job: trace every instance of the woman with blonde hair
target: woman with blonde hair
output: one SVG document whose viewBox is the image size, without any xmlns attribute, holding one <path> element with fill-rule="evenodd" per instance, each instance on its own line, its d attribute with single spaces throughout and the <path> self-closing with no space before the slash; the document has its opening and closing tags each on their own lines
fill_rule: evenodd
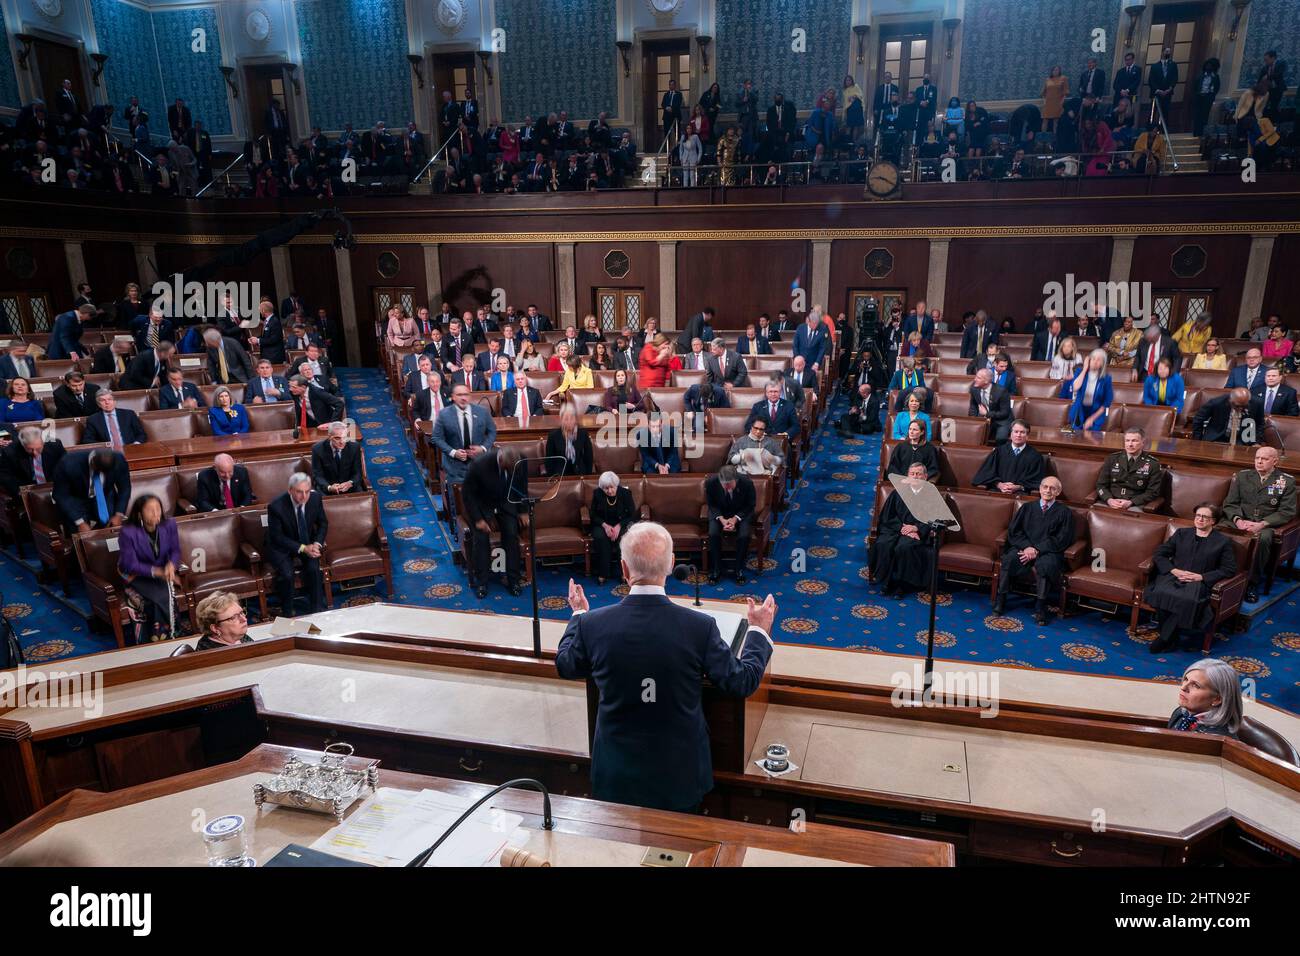
<svg viewBox="0 0 1300 956">
<path fill-rule="evenodd" d="M 1056 380 L 1073 379 L 1083 361 L 1079 353 L 1076 341 L 1073 336 L 1067 336 L 1061 340 L 1056 355 L 1052 357 L 1049 372 L 1049 378 Z"/>
<path fill-rule="evenodd" d="M 1107 353 L 1098 347 L 1091 352 L 1083 369 L 1074 380 L 1072 389 L 1073 395 L 1070 420 L 1075 429 L 1099 431 L 1104 429 L 1109 408 L 1114 398 L 1112 379 L 1107 370 Z"/>
</svg>

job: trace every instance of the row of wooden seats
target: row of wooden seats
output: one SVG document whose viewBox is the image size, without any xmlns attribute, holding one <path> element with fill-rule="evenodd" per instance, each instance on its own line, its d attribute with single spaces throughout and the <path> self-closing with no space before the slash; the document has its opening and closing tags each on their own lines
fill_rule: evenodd
<svg viewBox="0 0 1300 956">
<path fill-rule="evenodd" d="M 115 392 L 116 406 L 134 411 L 138 414 L 160 410 L 159 389 L 135 389 Z M 207 375 L 205 371 L 186 370 L 185 380 L 196 385 L 208 406 L 212 407 L 216 390 L 222 386 L 206 383 Z M 88 382 L 112 389 L 114 376 L 102 373 L 86 376 Z M 47 417 L 54 418 L 58 411 L 51 393 L 40 394 L 41 400 Z M 225 387 L 230 389 L 233 401 L 237 404 L 244 403 L 245 384 L 236 383 Z M 88 402 L 90 414 L 97 410 L 97 406 L 92 402 Z M 52 387 L 62 384 L 61 380 L 50 380 Z M 251 415 L 257 406 L 250 404 L 248 408 Z M 200 408 L 203 414 L 207 414 L 207 408 Z M 266 430 L 253 426 L 253 430 Z M 269 404 L 289 404 L 285 402 Z"/>
<path fill-rule="evenodd" d="M 1118 607 L 1130 607 L 1129 627 L 1136 629 L 1141 611 L 1152 609 L 1143 603 L 1143 592 L 1153 572 L 1155 550 L 1178 529 L 1193 526 L 1190 519 L 1086 507 L 1067 503 L 1075 519 L 1075 541 L 1065 552 L 1067 571 L 1062 580 L 1060 605 L 1063 618 L 1069 611 L 1069 597 L 1090 598 Z M 1006 530 L 990 538 L 990 528 L 1007 528 L 1019 507 L 1034 506 L 1033 499 L 983 493 L 979 491 L 950 489 L 943 494 L 960 527 L 945 534 L 939 553 L 938 569 L 958 580 L 963 577 L 989 581 L 991 599 L 995 597 L 1007 535 Z M 1251 536 L 1228 531 L 1237 564 L 1237 574 L 1217 583 L 1211 591 L 1212 620 L 1203 637 L 1203 651 L 1208 653 L 1216 628 L 1237 615 L 1245 593 L 1256 542 Z M 892 487 L 887 481 L 877 486 L 875 515 L 879 515 Z M 874 546 L 878 531 L 874 523 L 868 538 L 869 547 Z"/>
<path fill-rule="evenodd" d="M 1231 474 L 1165 464 L 1162 470 L 1162 484 L 1157 496 L 1143 508 L 1144 512 L 1190 522 L 1198 504 L 1208 501 L 1221 505 L 1228 493 L 1232 479 Z M 1062 485 L 1061 500 L 1074 507 L 1086 509 L 1095 506 L 1097 481 L 1102 465 L 1096 458 L 1054 451 L 1044 454 L 1046 473 L 1058 478 Z M 990 452 L 988 447 L 945 444 L 936 446 L 940 473 L 936 483 L 941 488 L 982 492 L 972 487 L 972 479 Z M 1300 550 L 1300 519 L 1296 519 L 1276 530 L 1277 546 L 1267 568 L 1265 588 L 1270 588 L 1278 568 Z M 887 440 L 881 444 L 880 464 L 881 484 L 886 491 L 891 487 L 885 475 L 889 458 L 899 441 Z M 989 492 L 1000 499 L 1009 497 L 995 492 Z M 1032 501 L 1036 496 L 1021 496 Z"/>
<path fill-rule="evenodd" d="M 110 343 L 119 335 L 131 335 L 130 331 L 125 329 L 83 327 L 81 338 L 83 345 L 94 347 Z M 16 335 L 0 334 L 0 348 L 7 348 L 19 341 L 46 349 L 52 336 L 52 331 L 44 332 L 26 332 Z"/>
<path fill-rule="evenodd" d="M 265 503 L 232 510 L 176 516 L 183 564 L 177 596 L 189 615 L 191 628 L 197 631 L 196 606 L 204 597 L 218 590 L 231 592 L 243 599 L 256 599 L 263 619 L 267 618 L 267 592 L 275 590 L 274 570 L 262 557 L 267 519 Z M 333 587 L 352 580 L 382 578 L 390 596 L 394 593 L 389 545 L 379 515 L 377 496 L 371 491 L 323 498 L 328 525 L 321 565 L 327 607 L 333 605 Z M 124 627 L 129 623 L 123 601 L 123 581 L 118 570 L 118 529 L 102 529 L 76 535 L 75 547 L 94 616 L 111 627 L 119 647 L 124 646 Z"/>
<path fill-rule="evenodd" d="M 1186 388 L 1223 388 L 1230 371 L 1211 369 L 1192 369 L 1189 364 L 1196 358 L 1190 355 L 1180 373 Z M 1052 363 L 1040 361 L 1014 361 L 1012 368 L 1017 377 L 1017 385 L 1026 381 L 1051 381 L 1059 392 L 1061 381 L 1048 378 Z M 943 376 L 965 376 L 968 385 L 972 377 L 967 371 L 969 359 L 935 358 L 928 362 L 928 374 Z M 1138 369 L 1109 366 L 1108 370 L 1117 388 L 1132 383 L 1141 388 Z M 1237 363 L 1229 361 L 1229 368 Z"/>
<path fill-rule="evenodd" d="M 704 488 L 706 474 L 642 475 L 638 473 L 620 475 L 621 484 L 629 489 L 641 520 L 651 520 L 663 525 L 672 536 L 675 554 L 701 554 L 700 569 L 708 574 L 708 512 Z M 595 478 L 565 478 L 555 483 L 553 493 L 535 506 L 537 557 L 582 558 L 586 574 L 591 575 L 591 521 L 589 507 L 598 486 Z M 760 570 L 770 544 L 773 479 L 761 476 L 753 478 L 756 500 L 750 549 L 758 558 Z M 459 541 L 465 566 L 471 567 L 472 537 L 462 498 L 462 485 L 454 486 Z M 532 573 L 525 515 L 521 520 L 520 538 L 525 576 Z M 530 495 L 542 495 L 551 485 L 546 482 L 529 482 Z M 499 528 L 492 522 L 491 547 L 501 547 Z"/>
<path fill-rule="evenodd" d="M 1126 428 L 1141 427 L 1150 438 L 1172 437 L 1178 412 L 1173 407 L 1138 404 L 1112 404 L 1104 426 L 1105 431 L 1121 431 Z M 1017 396 L 1011 402 L 1013 419 L 1022 419 L 1033 428 L 1060 429 L 1070 425 L 1071 403 L 1066 400 L 1051 398 L 1028 398 Z M 955 423 L 963 420 L 984 423 L 986 435 L 988 431 L 986 420 L 969 415 L 969 394 L 935 393 L 930 414 L 932 438 L 942 441 L 945 427 L 950 419 Z M 888 418 L 891 437 L 897 413 L 891 413 Z"/>
<path fill-rule="evenodd" d="M 117 394 L 125 399 L 118 402 L 118 408 L 128 408 L 138 413 L 145 433 L 150 441 L 164 443 L 212 435 L 208 408 L 192 409 L 150 410 L 142 407 L 152 400 L 142 392 L 123 392 Z M 246 406 L 251 431 L 262 432 L 288 430 L 294 427 L 293 405 L 287 401 L 268 404 Z M 52 419 L 53 436 L 67 446 L 80 445 L 87 419 L 83 418 Z"/>
<path fill-rule="evenodd" d="M 1229 356 L 1242 355 L 1252 347 L 1259 347 L 1259 343 L 1254 342 L 1246 338 L 1234 338 L 1216 337 L 1223 353 Z M 998 341 L 1013 348 L 1032 348 L 1034 335 L 1029 333 L 999 334 Z M 933 344 L 946 346 L 961 345 L 964 333 L 961 329 L 934 334 Z M 1101 340 L 1097 337 L 1083 336 L 1074 336 L 1076 343 L 1081 350 L 1097 348 Z M 1062 321 L 1062 337 L 1071 336 L 1069 321 Z"/>
<path fill-rule="evenodd" d="M 67 595 L 74 554 L 74 543 L 63 533 L 61 515 L 53 499 L 52 482 L 21 488 L 21 501 L 17 502 L 0 490 L 3 506 L 0 510 L 8 532 L 18 544 L 21 553 L 23 540 L 30 534 L 40 562 L 59 581 L 63 592 Z M 194 513 L 196 508 L 198 473 L 211 465 L 207 463 L 198 466 L 157 468 L 132 473 L 130 503 L 146 493 L 158 496 L 168 517 L 179 517 Z M 248 471 L 251 490 L 256 501 L 265 504 L 285 491 L 290 476 L 295 472 L 311 473 L 311 456 L 293 456 L 256 460 L 241 463 Z"/>
</svg>

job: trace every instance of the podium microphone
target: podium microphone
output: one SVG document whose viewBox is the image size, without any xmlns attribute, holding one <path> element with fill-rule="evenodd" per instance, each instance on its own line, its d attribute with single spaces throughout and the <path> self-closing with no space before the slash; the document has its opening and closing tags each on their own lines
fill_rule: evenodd
<svg viewBox="0 0 1300 956">
<path fill-rule="evenodd" d="M 691 576 L 696 574 L 696 567 L 692 564 L 677 564 L 673 570 L 673 576 L 676 580 L 683 581 L 687 581 Z M 694 583 L 695 589 L 695 597 L 694 606 L 698 607 L 702 606 L 700 599 L 700 584 L 697 576 Z"/>
</svg>

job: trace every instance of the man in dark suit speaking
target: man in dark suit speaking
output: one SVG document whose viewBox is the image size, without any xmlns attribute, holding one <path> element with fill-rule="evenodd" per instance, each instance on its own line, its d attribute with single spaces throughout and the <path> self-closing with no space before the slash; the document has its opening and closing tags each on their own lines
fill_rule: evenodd
<svg viewBox="0 0 1300 956">
<path fill-rule="evenodd" d="M 569 580 L 569 604 L 574 613 L 557 650 L 556 667 L 562 679 L 593 679 L 600 695 L 592 754 L 592 796 L 597 799 L 657 809 L 693 812 L 713 786 L 710 746 L 702 706 L 702 674 L 724 694 L 746 698 L 757 689 L 772 652 L 770 633 L 777 607 L 770 593 L 762 604 L 748 601 L 748 629 L 739 658 L 733 655 L 712 618 L 669 601 L 663 585 L 673 566 L 673 540 L 663 525 L 639 521 L 626 532 L 621 543 L 621 570 L 631 592 L 620 604 L 591 611 L 582 587 Z"/>
</svg>

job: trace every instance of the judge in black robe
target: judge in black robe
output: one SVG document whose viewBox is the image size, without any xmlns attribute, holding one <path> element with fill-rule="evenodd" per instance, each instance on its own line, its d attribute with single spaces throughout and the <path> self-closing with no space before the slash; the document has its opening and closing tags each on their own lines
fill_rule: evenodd
<svg viewBox="0 0 1300 956">
<path fill-rule="evenodd" d="M 1012 425 L 1011 440 L 1007 443 L 999 446 L 986 457 L 972 478 L 972 485 L 1009 494 L 1037 493 L 1045 474 L 1045 463 L 1041 454 L 1027 443 L 1028 429 L 1020 421 Z"/>
<path fill-rule="evenodd" d="M 1213 624 L 1209 597 L 1215 584 L 1235 574 L 1238 570 L 1233 545 L 1226 535 L 1213 529 L 1220 513 L 1213 505 L 1201 504 L 1196 507 L 1195 528 L 1181 528 L 1160 545 L 1154 556 L 1156 575 L 1144 592 L 1144 602 L 1157 609 L 1160 635 L 1148 648 L 1153 653 L 1160 653 L 1177 645 L 1179 629 L 1186 628 L 1203 632 Z M 1200 575 L 1199 579 L 1182 580 L 1174 574 L 1175 570 Z"/>
<path fill-rule="evenodd" d="M 1040 501 L 1024 504 L 1012 519 L 1001 559 L 998 590 L 993 609 L 995 615 L 1002 615 L 1007 594 L 1014 580 L 1032 577 L 1035 587 L 1035 621 L 1042 626 L 1048 622 L 1047 595 L 1058 587 L 1066 566 L 1064 552 L 1075 541 L 1075 518 L 1068 507 L 1055 502 L 1061 491 L 1060 479 L 1048 475 L 1038 486 Z"/>
<path fill-rule="evenodd" d="M 595 489 L 590 507 L 591 525 L 592 570 L 599 584 L 603 584 L 607 578 L 617 579 L 621 577 L 619 562 L 621 540 L 636 518 L 636 510 L 630 489 L 621 485 L 617 476 L 610 471 L 601 476 L 599 486 Z M 612 539 L 605 529 L 607 525 L 618 530 Z"/>
<path fill-rule="evenodd" d="M 925 466 L 927 480 L 936 482 L 940 473 L 937 451 L 932 443 L 924 440 L 924 427 L 918 424 L 917 429 L 921 440 L 915 444 L 909 440 L 896 445 L 891 453 L 886 471 L 887 475 L 907 475 L 910 467 L 914 462 Z"/>
<path fill-rule="evenodd" d="M 909 509 L 906 498 L 910 493 L 896 490 L 885 500 L 877 526 L 877 535 L 870 561 L 872 579 L 887 597 L 899 597 L 904 588 L 919 590 L 928 587 L 930 566 L 930 544 L 933 532 L 928 526 L 920 524 Z M 924 481 L 923 465 L 916 463 L 909 471 L 909 477 Z M 904 528 L 914 529 L 915 537 L 904 533 Z"/>
</svg>

